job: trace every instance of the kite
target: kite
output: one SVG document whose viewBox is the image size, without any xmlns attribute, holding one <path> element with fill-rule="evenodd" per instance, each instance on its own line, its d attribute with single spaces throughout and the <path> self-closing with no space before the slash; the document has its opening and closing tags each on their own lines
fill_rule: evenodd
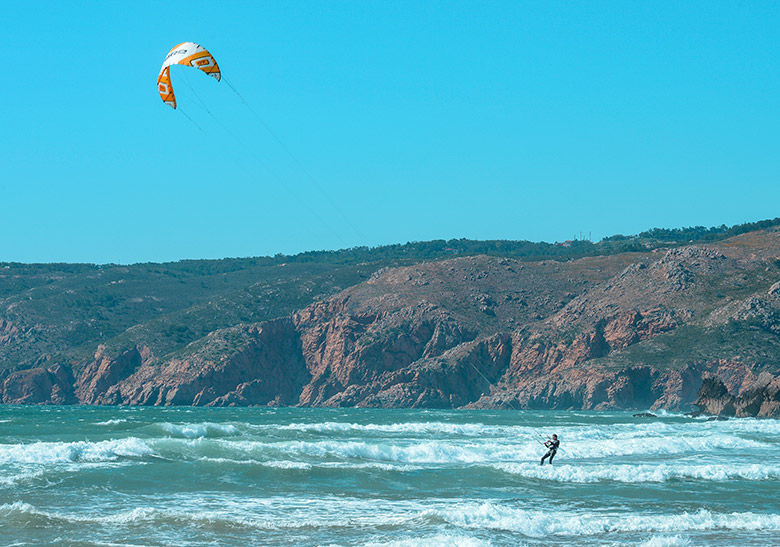
<svg viewBox="0 0 780 547">
<path fill-rule="evenodd" d="M 175 109 L 177 105 L 172 86 L 170 76 L 170 66 L 176 64 L 194 67 L 213 77 L 219 82 L 221 79 L 221 73 L 216 61 L 214 58 L 206 49 L 199 45 L 191 42 L 185 42 L 176 46 L 169 52 L 164 61 L 160 72 L 158 76 L 158 90 L 163 101 L 170 106 Z"/>
</svg>

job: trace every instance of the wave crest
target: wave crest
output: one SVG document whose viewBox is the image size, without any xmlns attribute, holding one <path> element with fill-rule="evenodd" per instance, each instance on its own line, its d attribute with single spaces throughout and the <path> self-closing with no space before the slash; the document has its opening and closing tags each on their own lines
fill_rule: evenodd
<svg viewBox="0 0 780 547">
<path fill-rule="evenodd" d="M 123 439 L 92 442 L 87 441 L 65 442 L 39 442 L 24 444 L 0 445 L 0 464 L 39 464 L 85 462 L 105 462 L 116 461 L 122 458 L 135 458 L 153 455 L 154 451 L 143 440 L 133 437 Z"/>
<path fill-rule="evenodd" d="M 780 467 L 758 464 L 737 465 L 716 464 L 704 465 L 668 464 L 648 465 L 626 465 L 622 464 L 589 466 L 562 464 L 543 466 L 525 463 L 500 463 L 494 465 L 495 468 L 513 475 L 518 475 L 525 478 L 577 483 L 590 483 L 604 481 L 632 483 L 666 482 L 672 480 L 693 480 L 716 481 L 742 480 L 755 481 L 780 480 Z"/>
<path fill-rule="evenodd" d="M 158 425 L 166 433 L 174 437 L 187 438 L 217 437 L 234 436 L 239 434 L 238 428 L 231 424 L 226 424 L 209 422 L 197 423 L 185 423 L 179 424 L 165 422 Z"/>
<path fill-rule="evenodd" d="M 424 513 L 427 518 L 468 529 L 486 529 L 515 532 L 531 537 L 594 535 L 624 532 L 679 533 L 697 531 L 728 530 L 737 531 L 780 531 L 780 514 L 759 514 L 750 512 L 718 513 L 703 509 L 693 512 L 684 512 L 680 514 L 624 514 L 612 512 L 556 513 L 518 509 L 487 502 L 480 504 L 467 504 L 445 509 L 429 509 Z"/>
</svg>

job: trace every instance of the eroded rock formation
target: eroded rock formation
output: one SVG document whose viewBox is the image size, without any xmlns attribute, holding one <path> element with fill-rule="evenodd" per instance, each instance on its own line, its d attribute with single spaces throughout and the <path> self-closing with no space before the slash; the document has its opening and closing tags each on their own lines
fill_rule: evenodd
<svg viewBox="0 0 780 547">
<path fill-rule="evenodd" d="M 730 417 L 780 417 L 780 377 L 765 372 L 760 374 L 751 384 L 735 393 L 730 391 L 724 381 L 716 376 L 705 377 L 697 399 L 694 403 L 702 414 Z"/>
</svg>

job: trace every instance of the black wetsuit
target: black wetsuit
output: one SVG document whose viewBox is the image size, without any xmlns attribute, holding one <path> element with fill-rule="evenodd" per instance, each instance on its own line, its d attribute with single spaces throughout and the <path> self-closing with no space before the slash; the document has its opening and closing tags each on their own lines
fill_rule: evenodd
<svg viewBox="0 0 780 547">
<path fill-rule="evenodd" d="M 557 450 L 560 444 L 560 441 L 556 439 L 557 440 L 551 440 L 546 442 L 545 445 L 548 449 L 548 452 L 543 456 L 539 465 L 543 465 L 545 460 L 549 457 L 549 463 L 552 464 L 554 458 L 557 452 Z"/>
</svg>

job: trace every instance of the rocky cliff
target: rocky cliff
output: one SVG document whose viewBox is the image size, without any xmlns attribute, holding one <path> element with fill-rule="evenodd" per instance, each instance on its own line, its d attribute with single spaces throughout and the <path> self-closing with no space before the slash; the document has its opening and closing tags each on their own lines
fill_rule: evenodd
<svg viewBox="0 0 780 547">
<path fill-rule="evenodd" d="M 717 243 L 560 261 L 526 261 L 490 256 L 463 257 L 381 269 L 363 281 L 276 319 L 218 328 L 172 352 L 137 337 L 129 344 L 100 344 L 85 361 L 48 358 L 37 368 L 3 372 L 0 395 L 5 403 L 64 403 L 158 405 L 288 405 L 468 408 L 634 409 L 659 408 L 688 410 L 694 401 L 709 412 L 769 416 L 779 415 L 777 375 L 780 370 L 780 233 L 773 229 L 748 233 Z M 8 321 L 0 323 L 0 345 L 10 343 L 21 331 Z"/>
<path fill-rule="evenodd" d="M 698 413 L 728 417 L 780 417 L 780 377 L 769 373 L 763 372 L 744 388 L 740 390 L 731 391 L 723 380 L 715 376 L 705 378 L 694 405 L 698 407 Z"/>
</svg>

